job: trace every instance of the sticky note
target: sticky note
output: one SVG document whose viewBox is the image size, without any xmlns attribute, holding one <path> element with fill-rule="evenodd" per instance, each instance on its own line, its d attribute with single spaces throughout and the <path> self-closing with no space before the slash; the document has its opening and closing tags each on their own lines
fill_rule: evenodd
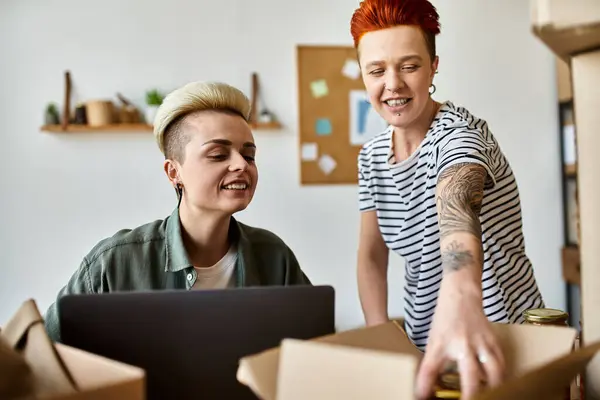
<svg viewBox="0 0 600 400">
<path fill-rule="evenodd" d="M 359 78 L 360 76 L 360 67 L 357 61 L 352 59 L 348 59 L 345 63 L 343 68 L 342 69 L 342 74 L 347 77 L 354 80 Z"/>
<path fill-rule="evenodd" d="M 302 145 L 301 152 L 301 157 L 303 161 L 315 161 L 317 160 L 318 152 L 318 147 L 316 143 L 305 143 Z"/>
<path fill-rule="evenodd" d="M 321 118 L 316 120 L 315 126 L 315 130 L 318 135 L 330 135 L 332 131 L 332 126 L 330 120 L 327 118 Z"/>
<path fill-rule="evenodd" d="M 313 95 L 315 98 L 319 98 L 327 95 L 329 90 L 328 87 L 327 83 L 324 79 L 320 79 L 320 80 L 313 81 L 310 86 L 311 86 L 311 90 Z"/>
<path fill-rule="evenodd" d="M 320 169 L 327 175 L 331 174 L 336 167 L 337 165 L 336 161 L 329 155 L 327 154 L 323 154 L 319 159 L 318 164 Z"/>
</svg>

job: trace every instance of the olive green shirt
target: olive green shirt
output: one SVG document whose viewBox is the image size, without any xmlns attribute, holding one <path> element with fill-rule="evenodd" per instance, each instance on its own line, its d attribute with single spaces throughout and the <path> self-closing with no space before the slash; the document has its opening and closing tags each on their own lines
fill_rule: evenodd
<svg viewBox="0 0 600 400">
<path fill-rule="evenodd" d="M 171 215 L 163 220 L 158 220 L 133 229 L 120 230 L 114 235 L 99 242 L 84 258 L 81 264 L 64 287 L 59 291 L 56 302 L 49 307 L 45 316 L 46 331 L 52 340 L 60 343 L 60 332 L 57 302 L 60 297 L 69 294 L 104 293 L 119 291 L 130 291 L 176 289 L 191 290 L 196 280 L 197 274 L 187 255 L 182 236 L 177 207 Z M 278 236 L 266 230 L 244 225 L 231 216 L 229 233 L 231 241 L 237 243 L 237 258 L 234 274 L 237 287 L 279 285 L 311 285 L 310 281 L 301 269 L 293 252 Z"/>
</svg>

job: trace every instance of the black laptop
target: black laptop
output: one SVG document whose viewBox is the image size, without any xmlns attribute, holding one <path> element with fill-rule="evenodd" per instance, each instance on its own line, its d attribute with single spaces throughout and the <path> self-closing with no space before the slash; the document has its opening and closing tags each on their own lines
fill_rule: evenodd
<svg viewBox="0 0 600 400">
<path fill-rule="evenodd" d="M 58 302 L 62 342 L 67 345 L 143 368 L 147 375 L 147 399 L 257 399 L 251 390 L 236 380 L 238 362 L 241 357 L 279 346 L 283 338 L 309 339 L 335 333 L 335 290 L 329 286 L 272 286 L 265 287 L 194 291 L 119 292 L 106 294 L 71 295 L 62 297 Z"/>
</svg>

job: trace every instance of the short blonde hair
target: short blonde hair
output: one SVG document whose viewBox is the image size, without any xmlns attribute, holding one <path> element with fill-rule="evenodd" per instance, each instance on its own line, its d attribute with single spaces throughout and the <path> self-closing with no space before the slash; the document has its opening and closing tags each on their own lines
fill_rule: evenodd
<svg viewBox="0 0 600 400">
<path fill-rule="evenodd" d="M 178 153 L 183 153 L 185 138 L 180 125 L 184 117 L 194 112 L 208 110 L 218 110 L 235 113 L 249 122 L 251 105 L 249 99 L 241 90 L 222 82 L 211 82 L 199 81 L 189 83 L 167 95 L 157 111 L 154 122 L 154 136 L 161 151 L 167 158 L 176 157 Z"/>
</svg>

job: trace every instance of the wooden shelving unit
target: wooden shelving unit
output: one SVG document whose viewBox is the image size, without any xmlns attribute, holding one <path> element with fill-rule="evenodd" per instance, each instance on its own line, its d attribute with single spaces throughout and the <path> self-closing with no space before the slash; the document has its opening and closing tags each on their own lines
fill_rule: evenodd
<svg viewBox="0 0 600 400">
<path fill-rule="evenodd" d="M 574 106 L 571 82 L 571 74 L 569 66 L 560 59 L 556 59 L 557 73 L 559 126 L 560 157 L 561 163 L 561 179 L 563 211 L 563 246 L 561 250 L 562 274 L 566 286 L 567 304 L 567 311 L 570 316 L 570 325 L 579 329 L 581 300 L 580 289 L 581 282 L 579 240 L 578 206 L 577 189 L 578 180 L 577 175 L 578 170 L 576 150 L 576 129 L 574 115 Z"/>
<path fill-rule="evenodd" d="M 136 124 L 114 124 L 102 126 L 77 125 L 73 124 L 67 126 L 66 130 L 60 125 L 45 125 L 41 127 L 41 131 L 51 133 L 79 133 L 102 132 L 122 132 L 120 133 L 129 132 L 151 132 L 153 128 L 147 124 L 140 123 Z"/>
<path fill-rule="evenodd" d="M 577 174 L 577 166 L 574 164 L 566 164 L 564 167 L 564 172 L 566 177 L 571 178 L 575 178 Z"/>
</svg>

